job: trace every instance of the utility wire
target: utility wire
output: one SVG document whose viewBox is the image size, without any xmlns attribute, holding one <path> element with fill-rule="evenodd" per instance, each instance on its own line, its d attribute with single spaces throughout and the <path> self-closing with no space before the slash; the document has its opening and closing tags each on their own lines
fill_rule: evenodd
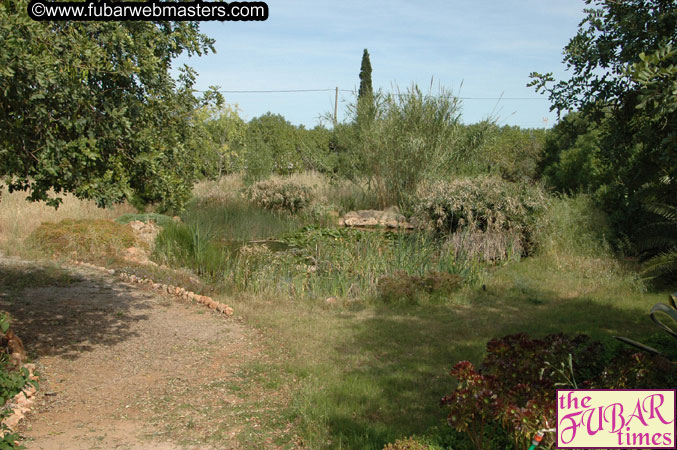
<svg viewBox="0 0 677 450">
<path fill-rule="evenodd" d="M 336 88 L 327 88 L 323 89 L 294 89 L 272 90 L 217 90 L 221 93 L 234 94 L 248 94 L 271 93 L 294 93 L 317 92 L 334 92 Z M 455 97 L 461 100 L 529 100 L 548 101 L 548 98 L 528 97 Z M 350 93 L 355 93 L 356 91 L 344 89 L 339 89 L 339 92 Z M 205 93 L 209 91 L 201 90 L 195 90 L 195 92 Z M 392 95 L 406 95 L 396 93 Z"/>
<path fill-rule="evenodd" d="M 328 89 L 297 89 L 275 90 L 218 90 L 218 92 L 223 93 L 287 93 L 310 92 L 322 92 L 335 91 L 335 88 L 330 88 Z M 194 91 L 202 93 L 212 91 L 198 90 Z"/>
</svg>

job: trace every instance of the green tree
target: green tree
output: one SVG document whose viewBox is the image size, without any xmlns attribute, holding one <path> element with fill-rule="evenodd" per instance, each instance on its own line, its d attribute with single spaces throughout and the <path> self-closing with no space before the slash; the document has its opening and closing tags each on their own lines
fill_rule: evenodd
<svg viewBox="0 0 677 450">
<path fill-rule="evenodd" d="M 256 181 L 266 178 L 272 173 L 284 175 L 299 171 L 304 167 L 300 152 L 300 144 L 297 128 L 282 116 L 268 112 L 262 116 L 252 119 L 248 125 L 246 141 L 247 151 L 246 161 L 248 181 Z"/>
<path fill-rule="evenodd" d="M 197 22 L 118 22 L 34 21 L 27 17 L 27 0 L 7 0 L 0 3 L 0 105 L 0 176 L 11 190 L 27 190 L 31 201 L 45 201 L 56 207 L 60 202 L 59 194 L 69 192 L 104 206 L 131 198 L 143 203 L 157 202 L 165 209 L 179 210 L 190 192 L 196 173 L 193 115 L 200 102 L 193 94 L 195 72 L 185 66 L 176 81 L 169 73 L 172 60 L 183 52 L 200 55 L 212 49 L 213 41 L 201 33 Z"/>
<path fill-rule="evenodd" d="M 677 4 L 672 0 L 586 0 L 585 4 L 593 6 L 585 10 L 587 15 L 580 25 L 578 32 L 564 49 L 564 62 L 573 75 L 567 80 L 557 81 L 549 74 L 532 73 L 532 85 L 539 91 L 547 93 L 552 103 L 552 109 L 561 113 L 576 109 L 583 119 L 591 122 L 599 131 L 598 167 L 602 168 L 595 186 L 596 196 L 622 231 L 629 232 L 645 214 L 641 207 L 642 195 L 650 193 L 660 200 L 674 205 L 677 201 L 677 154 L 675 147 L 677 97 L 675 93 L 675 53 L 671 46 L 677 39 Z"/>
<path fill-rule="evenodd" d="M 372 77 L 372 67 L 370 61 L 370 57 L 367 49 L 364 50 L 361 63 L 360 74 L 359 73 L 360 84 L 358 94 L 358 99 L 362 99 L 367 98 L 373 96 Z"/>
<path fill-rule="evenodd" d="M 372 68 L 369 54 L 367 49 L 364 49 L 359 76 L 360 84 L 358 92 L 357 115 L 357 120 L 359 121 L 364 120 L 369 121 L 373 120 L 375 113 L 375 105 L 373 88 L 372 83 Z"/>
<path fill-rule="evenodd" d="M 238 107 L 224 104 L 216 107 L 209 105 L 204 106 L 198 110 L 197 119 L 201 126 L 199 139 L 201 143 L 200 148 L 200 159 L 202 163 L 202 173 L 206 176 L 220 179 L 223 175 L 239 171 L 245 166 L 245 145 L 247 130 L 247 123 L 239 116 Z"/>
<path fill-rule="evenodd" d="M 559 192 L 570 194 L 579 192 L 592 193 L 602 184 L 600 180 L 604 171 L 601 165 L 600 148 L 600 129 L 589 121 L 582 118 L 580 114 L 572 112 L 562 118 L 547 135 L 544 146 L 544 156 L 540 166 L 540 173 L 548 185 Z"/>
</svg>

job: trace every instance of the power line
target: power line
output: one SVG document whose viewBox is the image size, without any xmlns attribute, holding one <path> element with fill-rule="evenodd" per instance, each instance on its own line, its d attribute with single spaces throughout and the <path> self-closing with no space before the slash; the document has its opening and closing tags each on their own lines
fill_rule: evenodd
<svg viewBox="0 0 677 450">
<path fill-rule="evenodd" d="M 287 93 L 310 92 L 322 92 L 335 91 L 335 88 L 329 88 L 327 89 L 296 89 L 274 90 L 218 90 L 218 92 L 223 93 Z M 195 92 L 199 92 L 203 93 L 212 91 L 199 90 L 195 90 Z"/>
<path fill-rule="evenodd" d="M 295 93 L 318 92 L 331 92 L 335 91 L 335 88 L 326 88 L 324 89 L 291 89 L 269 90 L 218 90 L 218 92 L 226 94 L 253 94 L 276 93 Z M 455 97 L 461 100 L 521 100 L 529 101 L 533 100 L 544 101 L 548 101 L 548 98 L 530 97 Z M 350 93 L 356 93 L 353 90 L 339 89 L 339 92 Z M 205 93 L 209 91 L 201 90 L 195 90 L 195 92 Z M 396 95 L 407 95 L 405 94 L 393 94 Z"/>
<path fill-rule="evenodd" d="M 547 98 L 535 97 L 509 97 L 502 96 L 498 97 L 454 97 L 461 100 L 544 100 L 548 100 Z M 355 93 L 357 91 L 352 90 L 341 89 L 340 92 Z M 408 94 L 402 93 L 392 93 L 392 95 L 400 96 L 404 96 Z M 434 95 L 425 95 L 425 97 L 431 97 Z"/>
</svg>

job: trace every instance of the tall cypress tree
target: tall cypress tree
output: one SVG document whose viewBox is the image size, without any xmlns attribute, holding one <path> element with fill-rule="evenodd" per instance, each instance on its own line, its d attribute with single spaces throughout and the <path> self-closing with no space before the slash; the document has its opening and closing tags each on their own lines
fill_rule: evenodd
<svg viewBox="0 0 677 450">
<path fill-rule="evenodd" d="M 358 93 L 357 110 L 357 119 L 360 124 L 370 124 L 375 116 L 375 106 L 371 75 L 372 71 L 369 54 L 366 48 L 364 49 L 359 77 L 360 79 L 360 85 Z"/>
<path fill-rule="evenodd" d="M 373 91 L 371 74 L 372 72 L 372 67 L 370 61 L 370 57 L 367 49 L 364 49 L 359 77 L 360 79 L 360 85 L 358 95 L 358 101 L 368 97 L 373 97 Z"/>
</svg>

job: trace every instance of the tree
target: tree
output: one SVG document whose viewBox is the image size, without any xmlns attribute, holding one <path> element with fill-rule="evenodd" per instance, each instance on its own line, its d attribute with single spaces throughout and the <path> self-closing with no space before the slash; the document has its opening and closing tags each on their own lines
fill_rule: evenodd
<svg viewBox="0 0 677 450">
<path fill-rule="evenodd" d="M 263 115 L 253 119 L 248 124 L 246 141 L 247 151 L 246 163 L 247 167 L 246 177 L 248 181 L 257 181 L 267 177 L 271 174 L 287 175 L 299 171 L 304 167 L 299 150 L 300 143 L 297 128 L 280 115 L 269 112 Z"/>
<path fill-rule="evenodd" d="M 373 120 L 375 114 L 374 95 L 372 83 L 372 67 L 370 61 L 370 57 L 367 49 L 364 49 L 359 76 L 360 80 L 360 84 L 358 94 L 358 101 L 357 105 L 358 109 L 357 120 L 365 120 L 369 121 Z"/>
<path fill-rule="evenodd" d="M 549 74 L 532 73 L 533 81 L 529 84 L 536 87 L 537 91 L 547 93 L 552 103 L 551 109 L 560 113 L 575 110 L 598 129 L 598 165 L 601 169 L 595 188 L 597 197 L 622 231 L 629 232 L 644 213 L 641 207 L 642 197 L 648 193 L 673 205 L 677 202 L 677 154 L 674 150 L 677 128 L 675 78 L 675 52 L 670 45 L 677 40 L 677 4 L 672 0 L 585 0 L 586 4 L 594 6 L 586 10 L 587 15 L 580 25 L 578 32 L 564 49 L 564 62 L 573 75 L 567 80 L 557 81 Z"/>
<path fill-rule="evenodd" d="M 194 134 L 193 115 L 200 102 L 192 93 L 196 74 L 185 66 L 176 80 L 168 73 L 173 59 L 183 52 L 200 55 L 212 49 L 213 41 L 201 33 L 197 22 L 155 22 L 123 21 L 119 22 L 35 21 L 27 17 L 27 0 L 7 0 L 0 3 L 0 42 L 4 43 L 0 57 L 0 176 L 12 191 L 19 190 L 28 191 L 30 201 L 45 201 L 56 207 L 60 202 L 59 194 L 69 192 L 82 199 L 93 199 L 101 207 L 132 198 L 142 203 L 157 202 L 165 209 L 180 209 L 189 194 L 196 175 L 195 155 L 191 146 Z"/>
<path fill-rule="evenodd" d="M 224 105 L 218 107 L 206 106 L 199 109 L 197 115 L 197 120 L 201 127 L 198 139 L 201 139 L 200 159 L 202 163 L 202 173 L 207 176 L 221 179 L 223 175 L 241 170 L 244 166 L 244 154 L 247 129 L 247 124 L 239 115 L 239 108 L 235 105 Z"/>
<path fill-rule="evenodd" d="M 370 57 L 367 49 L 364 49 L 361 64 L 360 72 L 359 76 L 360 80 L 360 85 L 358 93 L 358 98 L 361 99 L 367 98 L 373 96 L 372 78 L 371 77 L 372 71 L 372 67 L 370 61 Z"/>
</svg>

